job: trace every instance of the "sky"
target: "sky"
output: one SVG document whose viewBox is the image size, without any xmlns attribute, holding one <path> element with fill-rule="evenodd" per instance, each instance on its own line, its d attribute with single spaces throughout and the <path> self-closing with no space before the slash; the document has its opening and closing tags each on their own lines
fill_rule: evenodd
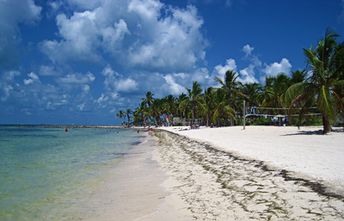
<svg viewBox="0 0 344 221">
<path fill-rule="evenodd" d="M 237 72 L 242 83 L 251 83 L 256 82 L 264 84 L 266 76 L 273 76 L 282 72 L 290 75 L 292 71 L 308 68 L 303 49 L 312 47 L 322 38 L 328 28 L 340 35 L 337 41 L 344 41 L 344 0 L 199 0 L 179 1 L 165 0 L 91 0 L 0 0 L 0 124 L 117 124 L 121 121 L 115 117 L 117 111 L 136 107 L 144 96 L 146 91 L 152 91 L 155 97 L 180 94 L 195 81 L 200 82 L 203 88 L 216 85 L 214 78 L 224 76 L 226 70 L 231 69 Z"/>
</svg>

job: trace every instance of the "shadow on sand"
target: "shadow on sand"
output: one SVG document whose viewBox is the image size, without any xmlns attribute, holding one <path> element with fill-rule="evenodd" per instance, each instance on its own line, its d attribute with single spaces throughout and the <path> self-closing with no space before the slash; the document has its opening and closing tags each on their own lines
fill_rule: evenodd
<svg viewBox="0 0 344 221">
<path fill-rule="evenodd" d="M 290 133 L 282 135 L 280 136 L 287 136 L 304 135 L 324 135 L 323 132 L 323 130 L 319 130 L 309 131 L 300 130 L 300 131 L 294 133 Z M 343 129 L 332 129 L 331 133 L 342 133 L 344 132 Z"/>
</svg>

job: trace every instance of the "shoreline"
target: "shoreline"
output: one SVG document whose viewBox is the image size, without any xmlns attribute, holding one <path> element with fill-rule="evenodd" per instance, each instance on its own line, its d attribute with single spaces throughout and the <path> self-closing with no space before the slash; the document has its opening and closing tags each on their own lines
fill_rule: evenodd
<svg viewBox="0 0 344 221">
<path fill-rule="evenodd" d="M 258 159 L 248 158 L 237 153 L 223 150 L 217 146 L 204 141 L 195 139 L 183 133 L 198 133 L 202 130 L 179 131 L 163 128 L 154 128 L 153 132 L 139 130 L 140 143 L 135 143 L 134 147 L 112 168 L 105 174 L 105 178 L 86 204 L 85 208 L 88 215 L 84 220 L 137 220 L 141 221 L 160 220 L 170 221 L 179 220 L 264 220 L 344 220 L 344 196 L 335 191 L 328 191 L 327 187 L 313 179 L 302 177 L 283 168 L 277 167 Z"/>
<path fill-rule="evenodd" d="M 180 220 L 191 220 L 189 212 L 186 209 L 185 203 L 163 185 L 168 179 L 167 174 L 161 168 L 157 160 L 157 140 L 146 132 L 140 132 L 141 142 L 134 145 L 134 148 L 129 151 L 114 168 L 109 168 L 108 175 L 101 185 L 97 188 L 90 201 L 89 205 L 91 209 L 98 212 L 92 214 L 83 220 L 136 220 L 145 221 L 154 220 L 158 221 L 163 220 L 169 221 Z"/>
<path fill-rule="evenodd" d="M 8 127 L 27 128 L 92 128 L 111 129 L 124 129 L 126 128 L 120 125 L 82 125 L 64 124 L 1 124 L 0 126 L 3 127 Z"/>
</svg>

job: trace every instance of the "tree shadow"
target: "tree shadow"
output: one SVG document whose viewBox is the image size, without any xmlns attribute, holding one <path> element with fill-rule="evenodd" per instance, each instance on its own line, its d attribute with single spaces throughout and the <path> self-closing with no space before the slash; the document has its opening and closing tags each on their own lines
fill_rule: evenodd
<svg viewBox="0 0 344 221">
<path fill-rule="evenodd" d="M 319 130 L 309 131 L 300 130 L 294 133 L 290 133 L 282 135 L 280 136 L 289 136 L 306 135 L 325 135 L 327 134 L 323 134 L 323 130 Z M 331 133 L 343 133 L 343 129 L 339 129 L 335 128 L 337 129 L 333 129 L 332 128 Z"/>
</svg>

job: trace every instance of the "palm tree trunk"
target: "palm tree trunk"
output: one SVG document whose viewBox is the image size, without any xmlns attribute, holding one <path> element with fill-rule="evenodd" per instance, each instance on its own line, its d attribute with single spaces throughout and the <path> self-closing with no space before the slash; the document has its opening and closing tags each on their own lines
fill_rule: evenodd
<svg viewBox="0 0 344 221">
<path fill-rule="evenodd" d="M 191 123 L 191 127 L 193 127 L 195 120 L 195 110 L 196 112 L 195 107 L 195 103 L 194 102 L 190 103 L 192 104 L 192 116 Z"/>
<path fill-rule="evenodd" d="M 146 125 L 146 119 L 144 114 L 142 114 L 142 118 L 143 122 L 142 122 L 145 129 Z"/>
<path fill-rule="evenodd" d="M 192 115 L 191 126 L 193 126 L 195 117 L 195 111 L 193 106 L 192 111 Z"/>
<path fill-rule="evenodd" d="M 328 114 L 323 113 L 322 115 L 323 129 L 323 134 L 326 134 L 331 131 L 331 127 L 329 119 L 327 115 Z"/>
<path fill-rule="evenodd" d="M 206 126 L 209 127 L 209 113 L 207 113 L 206 118 Z"/>
</svg>

